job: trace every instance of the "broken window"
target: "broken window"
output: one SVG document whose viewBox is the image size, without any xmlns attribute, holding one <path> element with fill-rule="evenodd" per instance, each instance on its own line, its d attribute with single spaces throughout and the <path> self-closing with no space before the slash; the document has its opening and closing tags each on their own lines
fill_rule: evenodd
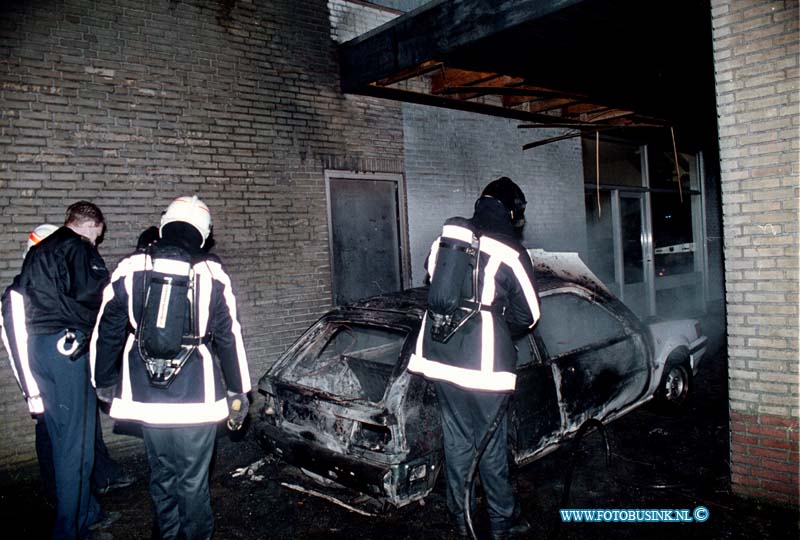
<svg viewBox="0 0 800 540">
<path fill-rule="evenodd" d="M 537 326 L 540 335 L 550 357 L 553 358 L 591 345 L 605 342 L 625 335 L 624 328 L 619 321 L 599 305 L 575 294 L 561 293 L 541 298 L 541 309 L 544 314 Z"/>
<path fill-rule="evenodd" d="M 384 327 L 328 321 L 320 332 L 316 333 L 305 346 L 298 349 L 297 355 L 287 367 L 285 378 L 305 387 L 323 392 L 342 400 L 365 400 L 376 402 L 382 399 L 394 369 L 398 362 L 407 336 L 405 331 Z"/>
</svg>

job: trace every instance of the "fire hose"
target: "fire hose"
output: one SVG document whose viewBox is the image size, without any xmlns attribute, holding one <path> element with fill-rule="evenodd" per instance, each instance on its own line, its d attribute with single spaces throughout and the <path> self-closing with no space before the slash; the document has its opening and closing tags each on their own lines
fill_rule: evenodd
<svg viewBox="0 0 800 540">
<path fill-rule="evenodd" d="M 464 508 L 465 510 L 465 520 L 468 532 L 473 540 L 478 540 L 473 525 L 471 513 L 471 496 L 478 468 L 481 458 L 498 427 L 508 408 L 510 400 L 510 394 L 505 394 L 496 414 L 492 421 L 489 428 L 475 451 L 467 476 L 465 484 Z"/>
</svg>

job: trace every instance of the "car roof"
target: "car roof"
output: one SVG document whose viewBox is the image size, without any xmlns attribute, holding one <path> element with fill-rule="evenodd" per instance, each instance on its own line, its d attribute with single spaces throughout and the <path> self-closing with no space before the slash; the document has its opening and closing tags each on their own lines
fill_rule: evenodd
<svg viewBox="0 0 800 540">
<path fill-rule="evenodd" d="M 358 309 L 404 313 L 416 312 L 420 317 L 425 310 L 427 304 L 428 286 L 408 288 L 403 291 L 378 295 L 355 301 L 339 307 L 343 310 Z M 536 265 L 534 276 L 535 286 L 539 294 L 552 290 L 568 287 L 577 287 L 589 290 L 596 296 L 611 298 L 605 287 L 599 288 L 594 282 L 579 275 L 575 276 L 570 276 L 562 271 L 557 274 L 549 269 Z"/>
</svg>

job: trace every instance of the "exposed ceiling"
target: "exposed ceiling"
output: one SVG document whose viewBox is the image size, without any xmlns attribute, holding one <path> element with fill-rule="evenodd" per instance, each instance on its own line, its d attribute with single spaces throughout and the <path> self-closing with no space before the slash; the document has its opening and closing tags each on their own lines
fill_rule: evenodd
<svg viewBox="0 0 800 540">
<path fill-rule="evenodd" d="M 339 47 L 342 91 L 518 119 L 524 128 L 549 127 L 564 128 L 560 139 L 600 130 L 644 138 L 673 131 L 683 147 L 702 147 L 715 138 L 716 128 L 710 10 L 707 0 L 465 0 L 431 2 Z M 532 130 L 530 148 L 554 137 L 540 138 Z"/>
</svg>

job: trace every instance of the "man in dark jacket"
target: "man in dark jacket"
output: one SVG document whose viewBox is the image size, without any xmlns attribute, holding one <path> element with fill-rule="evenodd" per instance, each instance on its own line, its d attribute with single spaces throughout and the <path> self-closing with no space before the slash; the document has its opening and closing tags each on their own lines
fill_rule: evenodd
<svg viewBox="0 0 800 540">
<path fill-rule="evenodd" d="M 96 241 L 104 233 L 105 223 L 100 209 L 92 203 L 80 201 L 68 206 L 64 226 L 52 233 L 27 254 L 19 278 L 18 289 L 24 299 L 24 314 L 28 339 L 17 343 L 25 343 L 30 372 L 37 384 L 43 407 L 45 424 L 52 446 L 57 504 L 53 539 L 83 539 L 89 537 L 89 526 L 102 520 L 100 508 L 91 492 L 90 479 L 93 467 L 96 430 L 97 402 L 89 380 L 88 359 L 88 338 L 93 328 L 103 289 L 108 280 L 108 271 L 95 246 Z"/>
<path fill-rule="evenodd" d="M 44 407 L 38 384 L 31 371 L 27 344 L 28 330 L 25 316 L 24 299 L 20 286 L 20 275 L 17 275 L 2 295 L 2 308 L 0 320 L 3 342 L 9 358 L 14 375 L 27 402 L 30 413 L 36 419 L 35 434 L 35 444 L 41 479 L 48 502 L 55 506 L 57 500 L 52 446 L 43 413 Z M 92 475 L 92 484 L 97 493 L 103 494 L 132 484 L 135 480 L 132 476 L 125 474 L 119 464 L 112 459 L 103 439 L 101 424 L 97 422 L 95 437 L 95 457 Z M 29 235 L 26 253 L 59 228 L 50 224 L 43 224 L 36 227 Z"/>
<path fill-rule="evenodd" d="M 171 203 L 161 218 L 160 239 L 120 261 L 104 293 L 103 302 L 91 343 L 91 362 L 93 378 L 99 398 L 109 403 L 112 418 L 141 422 L 151 473 L 149 490 L 154 504 L 157 538 L 196 540 L 211 538 L 214 520 L 209 497 L 208 474 L 218 422 L 226 418 L 232 431 L 239 429 L 246 418 L 250 378 L 231 280 L 218 258 L 203 249 L 211 231 L 211 217 L 207 206 L 195 196 L 180 197 Z"/>
<path fill-rule="evenodd" d="M 428 260 L 431 282 L 427 311 L 408 369 L 435 381 L 441 411 L 447 486 L 447 503 L 460 535 L 467 536 L 464 504 L 467 475 L 475 452 L 497 415 L 502 418 L 479 463 L 481 483 L 486 496 L 492 540 L 500 540 L 526 532 L 530 526 L 521 515 L 509 480 L 507 454 L 506 396 L 514 390 L 516 353 L 513 341 L 534 327 L 539 317 L 539 306 L 533 280 L 533 269 L 529 256 L 518 240 L 524 221 L 525 198 L 519 187 L 504 177 L 489 183 L 477 201 L 472 219 L 452 218 L 446 221 L 441 235 L 433 244 Z"/>
</svg>

